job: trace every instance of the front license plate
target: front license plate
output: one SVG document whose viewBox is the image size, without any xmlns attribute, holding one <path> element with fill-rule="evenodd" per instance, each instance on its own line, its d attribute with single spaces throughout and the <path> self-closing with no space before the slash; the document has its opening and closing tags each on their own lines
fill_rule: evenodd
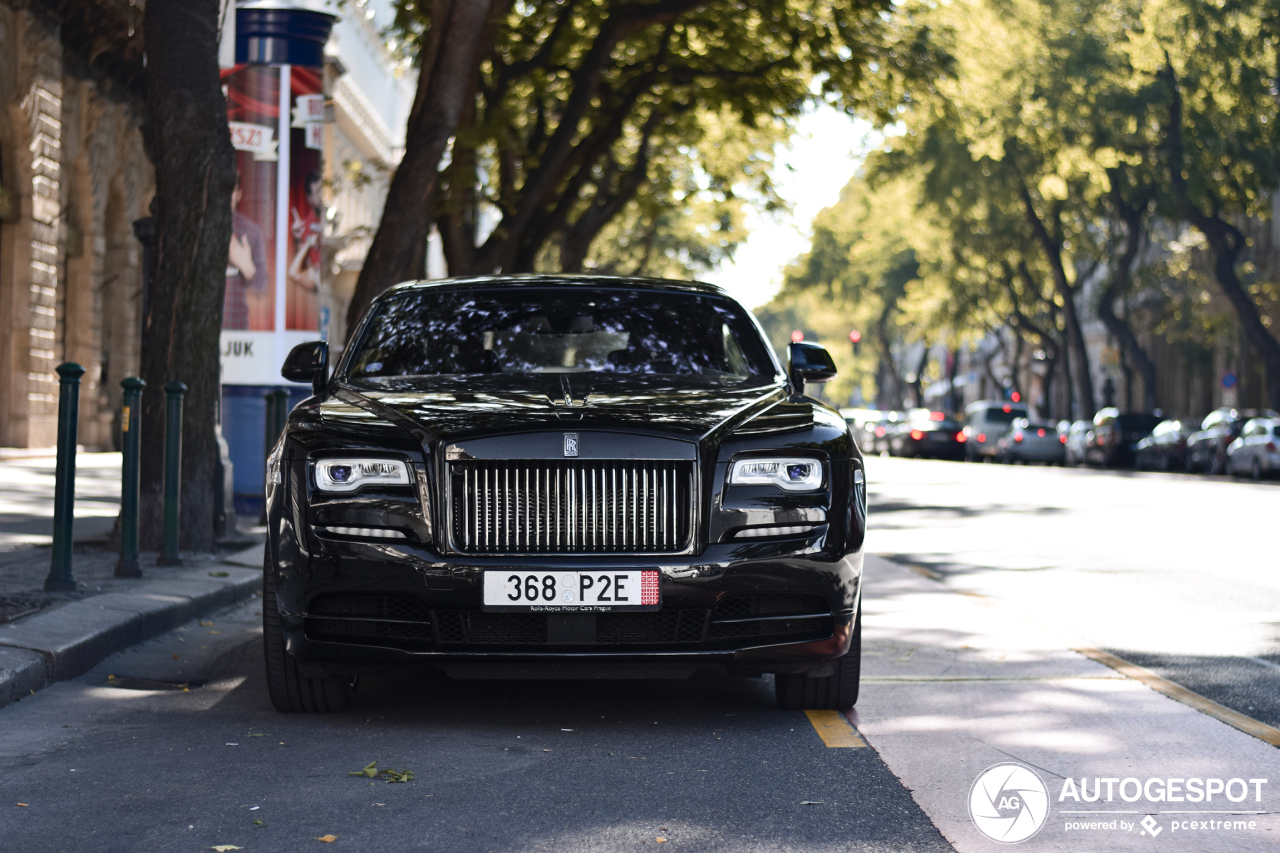
<svg viewBox="0 0 1280 853">
<path fill-rule="evenodd" d="M 578 572 L 556 571 L 492 570 L 485 572 L 483 578 L 483 609 L 489 611 L 559 612 L 576 611 L 645 611 L 658 610 L 660 605 L 659 574 L 658 570 L 588 571 Z"/>
</svg>

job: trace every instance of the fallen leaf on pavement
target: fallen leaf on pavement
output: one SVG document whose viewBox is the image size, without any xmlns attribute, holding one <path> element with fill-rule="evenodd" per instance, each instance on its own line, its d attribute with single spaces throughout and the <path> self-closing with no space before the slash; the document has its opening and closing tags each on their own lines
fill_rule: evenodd
<svg viewBox="0 0 1280 853">
<path fill-rule="evenodd" d="M 410 770 L 402 771 L 397 771 L 390 769 L 385 769 L 379 772 L 385 779 L 387 783 L 405 783 L 414 780 L 414 771 Z"/>
<path fill-rule="evenodd" d="M 325 835 L 316 838 L 316 840 L 326 843 L 331 843 L 336 840 L 337 840 L 338 836 L 330 834 Z"/>
<path fill-rule="evenodd" d="M 198 620 L 198 624 L 203 627 L 212 627 L 215 623 L 211 620 L 206 621 L 204 620 Z"/>
<path fill-rule="evenodd" d="M 377 775 L 376 764 L 376 760 L 367 765 L 360 771 L 349 772 L 348 776 L 364 776 L 372 779 Z"/>
<path fill-rule="evenodd" d="M 219 578 L 224 577 L 228 577 L 229 573 L 225 571 L 220 571 L 216 572 L 210 572 L 208 573 L 210 577 L 217 577 Z"/>
<path fill-rule="evenodd" d="M 220 634 L 220 631 L 214 630 L 207 632 L 212 635 L 216 635 Z"/>
<path fill-rule="evenodd" d="M 115 680 L 115 676 L 113 674 L 109 674 L 107 678 L 108 678 L 108 681 L 112 681 Z"/>
<path fill-rule="evenodd" d="M 172 658 L 176 660 L 181 660 L 180 655 L 176 654 L 172 654 Z"/>
</svg>

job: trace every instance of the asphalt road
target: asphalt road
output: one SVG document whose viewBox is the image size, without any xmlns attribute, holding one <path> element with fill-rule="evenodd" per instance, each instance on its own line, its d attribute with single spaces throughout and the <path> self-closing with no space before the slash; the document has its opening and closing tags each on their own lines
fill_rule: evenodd
<svg viewBox="0 0 1280 853">
<path fill-rule="evenodd" d="M 881 457 L 868 460 L 872 525 L 867 550 L 929 572 L 950 589 L 977 592 L 1055 628 L 1074 641 L 1109 651 L 1229 707 L 1277 728 L 1280 724 L 1280 482 L 1255 483 L 1191 475 L 1024 466 L 984 465 Z"/>
<path fill-rule="evenodd" d="M 711 672 L 684 681 L 576 682 L 461 682 L 430 674 L 363 678 L 357 712 L 331 716 L 286 716 L 273 711 L 266 698 L 255 604 L 184 628 L 115 656 L 78 681 L 59 684 L 0 713 L 0 847 L 26 851 L 191 851 L 229 844 L 248 850 L 326 849 L 312 839 L 334 834 L 333 849 L 522 850 L 940 851 L 952 849 L 871 748 L 827 748 L 803 713 L 777 711 L 768 680 L 739 679 Z M 349 775 L 375 761 L 378 769 L 413 770 L 414 780 L 398 784 Z M 151 690 L 158 682 L 191 684 L 190 690 Z"/>
<path fill-rule="evenodd" d="M 1052 784 L 1088 774 L 1280 776 L 1272 747 L 1067 650 L 1081 644 L 1109 650 L 1258 720 L 1280 725 L 1280 564 L 1273 527 L 1280 501 L 1277 487 L 1178 476 L 874 459 L 868 462 L 873 524 L 867 548 L 915 571 L 869 561 L 864 698 L 853 717 L 870 748 L 828 748 L 806 715 L 774 708 L 770 679 L 739 679 L 709 670 L 683 681 L 466 682 L 424 672 L 364 678 L 356 711 L 327 717 L 278 715 L 265 699 L 256 601 L 115 655 L 92 672 L 0 710 L 0 848 L 26 850 L 199 850 L 229 844 L 248 850 L 323 849 L 315 839 L 334 835 L 333 845 L 441 850 L 950 850 L 989 850 L 964 811 L 969 784 L 986 765 L 1011 758 L 1036 768 Z M 1156 849 L 1136 834 L 1082 835 L 1058 823 L 1027 844 L 1027 850 Z M 1165 836 L 1157 847 L 1180 850 L 1262 850 L 1277 829 L 1268 798 L 1263 829 L 1222 842 Z M 397 784 L 350 774 L 375 761 L 377 769 L 413 770 L 413 780 Z"/>
</svg>

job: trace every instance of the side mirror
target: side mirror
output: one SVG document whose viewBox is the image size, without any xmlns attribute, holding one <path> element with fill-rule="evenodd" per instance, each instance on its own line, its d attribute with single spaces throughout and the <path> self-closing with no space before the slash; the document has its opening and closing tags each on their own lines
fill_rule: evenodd
<svg viewBox="0 0 1280 853">
<path fill-rule="evenodd" d="M 311 383 L 314 395 L 321 396 L 328 382 L 329 374 L 329 353 L 328 344 L 323 341 L 312 341 L 296 345 L 286 358 L 281 370 L 281 376 L 290 382 Z"/>
<path fill-rule="evenodd" d="M 823 346 L 808 342 L 793 342 L 788 345 L 789 373 L 796 394 L 803 394 L 806 381 L 811 382 L 825 382 L 835 377 L 837 372 L 835 364 L 830 354 Z"/>
</svg>

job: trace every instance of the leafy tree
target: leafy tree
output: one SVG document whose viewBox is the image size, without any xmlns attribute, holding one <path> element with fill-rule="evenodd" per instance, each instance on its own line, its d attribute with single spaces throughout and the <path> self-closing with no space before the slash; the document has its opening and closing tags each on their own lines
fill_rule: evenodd
<svg viewBox="0 0 1280 853">
<path fill-rule="evenodd" d="M 1246 336 L 1265 366 L 1267 396 L 1272 407 L 1280 409 L 1280 346 L 1264 309 L 1270 301 L 1242 269 L 1243 256 L 1250 247 L 1240 221 L 1244 217 L 1269 218 L 1272 198 L 1280 184 L 1280 107 L 1275 96 L 1280 21 L 1273 4 L 1247 0 L 1201 3 L 1190 0 L 1156 0 L 1143 5 L 1141 23 L 1129 39 L 1128 49 L 1135 71 L 1134 90 L 1154 93 L 1151 154 L 1167 169 L 1167 210 L 1203 233 L 1212 257 L 1214 277 L 1235 312 Z"/>
<path fill-rule="evenodd" d="M 724 175 L 705 148 L 711 116 L 762 145 L 737 163 L 765 164 L 774 128 L 795 118 L 809 101 L 822 97 L 847 109 L 864 108 L 887 120 L 929 46 L 927 34 L 888 27 L 889 0 L 844 0 L 835 4 L 813 0 L 680 0 L 563 0 L 495 6 L 471 72 L 458 78 L 467 86 L 435 196 L 404 199 L 413 222 L 386 220 L 381 227 L 394 245 L 421 246 L 433 218 L 441 233 L 451 274 L 529 271 L 540 267 L 589 268 L 596 239 L 621 215 L 637 217 L 620 229 L 636 258 L 624 253 L 616 263 L 652 262 L 652 247 L 667 244 L 666 258 L 723 257 L 734 241 L 734 212 L 746 170 Z M 396 255 L 397 263 L 364 268 L 350 312 L 357 317 L 374 293 L 397 280 L 421 275 L 420 258 L 405 251 Z M 432 43 L 440 13 L 409 0 L 399 0 L 397 22 L 410 52 Z M 707 219 L 691 232 L 679 228 L 691 175 Z M 595 265 L 611 263 L 610 252 L 602 252 Z M 744 180 L 760 187 L 759 171 Z"/>
<path fill-rule="evenodd" d="M 426 245 L 432 218 L 431 201 L 436 195 L 439 165 L 470 98 L 476 63 L 496 24 L 491 15 L 491 0 L 433 0 L 427 20 L 435 24 L 424 28 L 417 43 L 419 71 L 415 100 L 407 123 L 405 152 L 389 185 L 381 222 L 364 262 L 348 312 L 347 327 L 354 330 L 366 307 L 379 292 L 402 280 L 418 277 L 424 268 Z M 401 5 L 416 8 L 411 1 Z"/>
</svg>

